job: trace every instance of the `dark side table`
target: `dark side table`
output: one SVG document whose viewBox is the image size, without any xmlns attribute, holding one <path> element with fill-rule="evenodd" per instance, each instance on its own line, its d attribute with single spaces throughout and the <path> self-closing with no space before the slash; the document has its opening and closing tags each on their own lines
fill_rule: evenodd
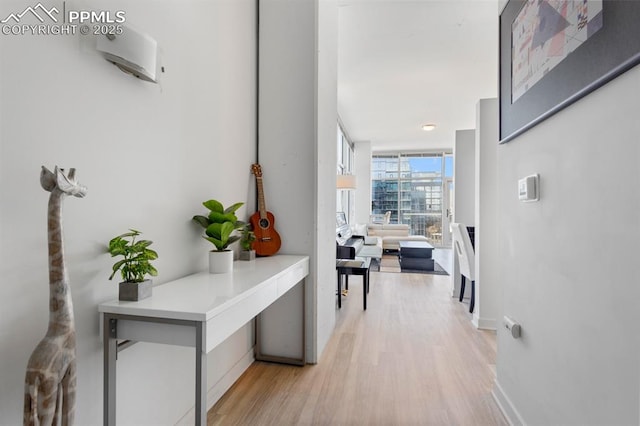
<svg viewBox="0 0 640 426">
<path fill-rule="evenodd" d="M 357 257 L 354 259 L 336 259 L 337 280 L 338 300 L 338 307 L 341 308 L 342 288 L 342 277 L 345 277 L 346 283 L 346 287 L 348 290 L 348 275 L 361 275 L 363 278 L 363 309 L 367 310 L 367 294 L 369 291 L 369 277 L 371 258 L 367 257 Z"/>
</svg>

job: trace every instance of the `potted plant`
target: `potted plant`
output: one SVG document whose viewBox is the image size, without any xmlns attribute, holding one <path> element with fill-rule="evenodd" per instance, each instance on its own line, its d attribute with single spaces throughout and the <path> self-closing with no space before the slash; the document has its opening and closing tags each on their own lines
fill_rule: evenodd
<svg viewBox="0 0 640 426">
<path fill-rule="evenodd" d="M 137 301 L 151 296 L 152 290 L 152 279 L 145 279 L 145 275 L 157 276 L 157 269 L 149 262 L 158 258 L 157 253 L 148 247 L 153 243 L 149 240 L 136 240 L 137 237 L 141 235 L 140 231 L 130 229 L 129 232 L 120 235 L 110 240 L 108 250 L 112 257 L 121 256 L 124 258 L 115 263 L 112 268 L 112 273 L 108 280 L 111 280 L 118 271 L 120 271 L 123 281 L 119 283 L 119 299 L 129 301 Z"/>
<path fill-rule="evenodd" d="M 210 251 L 209 256 L 209 269 L 210 273 L 226 273 L 233 271 L 233 251 L 228 248 L 230 244 L 240 239 L 239 235 L 233 235 L 234 231 L 243 227 L 246 223 L 239 221 L 235 213 L 244 203 L 236 203 L 226 208 L 217 200 L 211 199 L 202 203 L 209 211 L 208 216 L 196 215 L 191 219 L 205 229 L 205 234 L 203 237 L 214 245 L 215 249 Z"/>
<path fill-rule="evenodd" d="M 241 260 L 246 260 L 248 261 L 255 260 L 255 250 L 252 249 L 252 243 L 256 240 L 255 233 L 253 232 L 250 224 L 246 224 L 242 229 L 242 232 L 240 242 L 241 250 L 239 254 Z"/>
</svg>

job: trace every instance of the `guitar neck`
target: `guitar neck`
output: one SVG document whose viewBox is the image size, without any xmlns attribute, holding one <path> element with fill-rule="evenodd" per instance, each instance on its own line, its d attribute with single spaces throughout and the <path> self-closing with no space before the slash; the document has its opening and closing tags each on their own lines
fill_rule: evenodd
<svg viewBox="0 0 640 426">
<path fill-rule="evenodd" d="M 263 185 L 263 180 L 261 176 L 260 177 L 256 176 L 257 189 L 258 193 L 258 207 L 261 219 L 263 219 L 267 218 L 267 213 L 264 196 Z"/>
</svg>

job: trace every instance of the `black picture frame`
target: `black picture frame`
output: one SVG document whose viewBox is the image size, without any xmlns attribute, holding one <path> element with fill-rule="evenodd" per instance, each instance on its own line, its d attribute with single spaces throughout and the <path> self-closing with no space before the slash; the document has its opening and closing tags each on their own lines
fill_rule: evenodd
<svg viewBox="0 0 640 426">
<path fill-rule="evenodd" d="M 527 0 L 509 0 L 500 15 L 499 32 L 499 142 L 504 143 L 512 140 L 526 131 L 640 63 L 640 0 L 604 0 L 602 6 L 602 27 L 522 95 L 512 104 L 512 25 Z"/>
</svg>

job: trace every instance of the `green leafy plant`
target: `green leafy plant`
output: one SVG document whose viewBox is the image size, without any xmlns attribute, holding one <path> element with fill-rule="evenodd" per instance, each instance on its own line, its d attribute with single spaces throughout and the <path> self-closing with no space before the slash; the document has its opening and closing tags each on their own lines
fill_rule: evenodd
<svg viewBox="0 0 640 426">
<path fill-rule="evenodd" d="M 149 240 L 135 240 L 142 232 L 130 228 L 130 232 L 122 234 L 110 240 L 108 248 L 111 257 L 122 256 L 124 257 L 113 265 L 110 281 L 120 269 L 122 279 L 126 282 L 138 283 L 144 281 L 146 275 L 157 276 L 158 272 L 155 267 L 151 265 L 150 261 L 158 258 L 158 254 L 155 251 L 148 248 L 153 242 Z"/>
<path fill-rule="evenodd" d="M 241 202 L 233 204 L 225 209 L 219 201 L 211 199 L 202 203 L 210 212 L 208 216 L 196 215 L 191 219 L 202 226 L 205 230 L 204 238 L 209 241 L 215 246 L 217 251 L 225 251 L 231 243 L 239 240 L 240 236 L 231 234 L 236 230 L 245 226 L 245 222 L 239 221 L 235 213 L 244 203 Z"/>
<path fill-rule="evenodd" d="M 256 239 L 255 234 L 252 229 L 250 224 L 246 224 L 242 229 L 242 233 L 240 241 L 240 244 L 243 250 L 247 251 L 251 250 L 252 244 Z"/>
</svg>

